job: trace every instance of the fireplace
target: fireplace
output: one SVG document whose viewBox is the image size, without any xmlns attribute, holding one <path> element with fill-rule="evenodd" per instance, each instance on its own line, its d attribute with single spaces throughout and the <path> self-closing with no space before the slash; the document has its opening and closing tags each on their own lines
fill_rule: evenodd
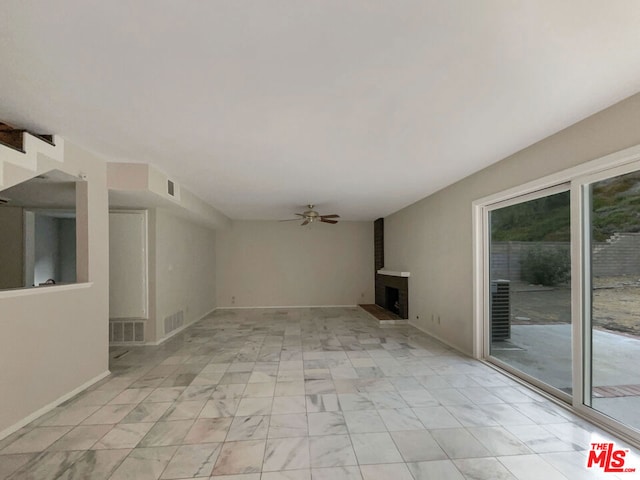
<svg viewBox="0 0 640 480">
<path fill-rule="evenodd" d="M 392 271 L 384 268 L 384 219 L 379 219 L 374 222 L 374 239 L 375 287 L 375 303 L 379 306 L 397 315 L 402 319 L 409 319 L 408 302 L 408 282 L 409 272 L 397 271 Z"/>
<path fill-rule="evenodd" d="M 405 276 L 398 276 L 397 273 L 406 273 L 404 272 L 388 272 L 384 270 L 380 270 L 376 275 L 375 288 L 375 303 L 389 311 L 394 313 L 402 319 L 408 319 L 408 278 Z"/>
<path fill-rule="evenodd" d="M 400 315 L 399 292 L 397 288 L 386 286 L 385 289 L 385 308 L 389 311 L 397 315 Z"/>
</svg>

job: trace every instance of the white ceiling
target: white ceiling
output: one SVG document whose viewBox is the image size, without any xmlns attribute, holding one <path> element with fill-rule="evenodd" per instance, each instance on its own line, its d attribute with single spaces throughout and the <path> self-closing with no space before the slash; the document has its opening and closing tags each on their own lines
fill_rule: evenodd
<svg viewBox="0 0 640 480">
<path fill-rule="evenodd" d="M 40 209 L 52 209 L 56 210 L 60 209 L 75 210 L 76 202 L 76 184 L 78 178 L 57 170 L 53 170 L 46 173 L 30 179 L 4 190 L 0 193 L 0 197 L 8 202 L 0 207 L 24 207 Z M 53 216 L 59 217 L 64 215 L 57 213 Z"/>
<path fill-rule="evenodd" d="M 640 90 L 640 3 L 636 0 L 519 0 L 304 0 L 147 1 L 61 0 L 57 1 L 3 0 L 0 4 L 0 120 L 48 133 L 57 133 L 115 161 L 151 162 L 232 218 L 255 219 L 287 218 L 307 203 L 315 203 L 321 213 L 338 213 L 347 219 L 371 219 L 391 213 Z"/>
</svg>

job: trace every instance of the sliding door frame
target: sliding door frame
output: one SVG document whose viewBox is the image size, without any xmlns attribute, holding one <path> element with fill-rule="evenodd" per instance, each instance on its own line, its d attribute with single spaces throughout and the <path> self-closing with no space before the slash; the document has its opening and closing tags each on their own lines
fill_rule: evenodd
<svg viewBox="0 0 640 480">
<path fill-rule="evenodd" d="M 579 259 L 581 274 L 579 281 L 581 289 L 581 296 L 573 302 L 580 310 L 580 317 L 578 323 L 580 330 L 579 335 L 574 336 L 574 342 L 579 344 L 582 353 L 580 358 L 582 369 L 577 384 L 582 394 L 578 402 L 574 402 L 574 408 L 585 416 L 592 417 L 601 423 L 625 436 L 633 438 L 636 442 L 640 442 L 640 429 L 633 429 L 596 410 L 591 406 L 592 396 L 592 313 L 591 234 L 591 185 L 596 182 L 638 171 L 640 171 L 640 158 L 620 165 L 613 165 L 609 168 L 577 177 L 572 183 L 578 199 L 580 214 L 574 229 L 580 233 L 576 248 L 581 254 Z"/>
<path fill-rule="evenodd" d="M 571 299 L 573 396 L 559 395 L 557 390 L 501 362 L 491 358 L 491 363 L 519 377 L 526 382 L 546 392 L 553 392 L 549 398 L 564 405 L 575 413 L 620 436 L 636 445 L 640 445 L 640 431 L 628 427 L 593 409 L 585 403 L 591 394 L 591 337 L 590 324 L 591 302 L 590 269 L 590 241 L 585 241 L 590 233 L 590 206 L 589 185 L 596 181 L 640 170 L 640 144 L 630 148 L 595 159 L 582 164 L 479 199 L 472 203 L 473 255 L 473 357 L 488 362 L 490 357 L 489 338 L 490 334 L 489 321 L 489 213 L 493 209 L 523 202 L 558 192 L 556 188 L 570 189 L 571 245 Z"/>
<path fill-rule="evenodd" d="M 572 186 L 568 181 L 560 184 L 551 186 L 494 203 L 484 205 L 483 212 L 483 238 L 485 265 L 483 277 L 485 299 L 489 299 L 491 282 L 490 273 L 490 251 L 491 233 L 490 216 L 492 212 L 501 209 L 561 193 L 570 192 Z M 489 361 L 512 374 L 522 378 L 531 384 L 559 398 L 566 403 L 571 403 L 572 399 L 571 395 L 523 371 L 516 368 L 497 357 L 491 355 L 491 328 L 490 301 L 486 300 L 483 328 L 484 332 L 483 337 L 484 342 L 483 349 L 485 353 L 484 359 Z"/>
</svg>

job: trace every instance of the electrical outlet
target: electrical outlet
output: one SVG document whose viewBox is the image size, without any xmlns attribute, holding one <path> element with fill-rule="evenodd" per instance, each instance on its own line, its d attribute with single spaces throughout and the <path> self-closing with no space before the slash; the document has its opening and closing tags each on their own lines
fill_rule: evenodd
<svg viewBox="0 0 640 480">
<path fill-rule="evenodd" d="M 235 304 L 236 297 L 234 296 L 232 296 L 231 301 L 232 304 Z"/>
</svg>

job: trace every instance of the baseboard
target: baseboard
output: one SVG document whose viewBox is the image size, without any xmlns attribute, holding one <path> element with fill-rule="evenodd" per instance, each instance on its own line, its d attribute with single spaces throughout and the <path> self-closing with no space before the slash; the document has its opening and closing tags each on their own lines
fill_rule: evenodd
<svg viewBox="0 0 640 480">
<path fill-rule="evenodd" d="M 135 347 L 148 346 L 153 345 L 152 343 L 142 342 L 111 342 L 110 344 L 109 342 L 109 347 Z"/>
<path fill-rule="evenodd" d="M 141 346 L 157 346 L 162 344 L 192 325 L 198 321 L 199 319 L 184 325 L 174 330 L 167 335 L 160 339 L 154 342 L 146 342 Z"/>
<path fill-rule="evenodd" d="M 202 316 L 198 319 L 179 328 L 171 332 L 166 336 L 159 340 L 154 342 L 134 343 L 128 343 L 110 344 L 110 346 L 131 347 L 158 346 L 169 340 L 169 339 L 183 331 L 192 325 L 200 321 L 218 310 L 233 310 L 256 309 L 285 309 L 308 308 L 354 308 L 358 306 L 354 304 L 355 305 L 320 305 L 298 306 L 285 306 L 239 307 L 216 307 Z"/>
<path fill-rule="evenodd" d="M 206 313 L 199 318 L 174 330 L 167 335 L 161 339 L 155 342 L 146 342 L 140 346 L 157 346 L 162 344 L 167 341 L 174 336 L 183 331 L 189 327 L 202 320 L 216 311 L 218 308 L 217 306 L 210 311 Z"/>
<path fill-rule="evenodd" d="M 440 337 L 436 335 L 421 328 L 409 321 L 409 325 L 415 328 L 425 334 L 435 339 L 453 349 L 459 353 L 465 356 L 473 358 L 473 356 L 467 352 L 466 352 L 459 347 Z"/>
<path fill-rule="evenodd" d="M 309 308 L 350 308 L 357 307 L 357 304 L 351 305 L 311 305 L 279 306 L 240 306 L 222 307 L 218 307 L 218 310 L 231 310 L 254 309 L 286 309 Z"/>
<path fill-rule="evenodd" d="M 42 416 L 86 389 L 108 376 L 111 372 L 107 370 L 78 387 L 70 392 L 67 393 L 36 411 L 13 425 L 0 432 L 0 440 L 1 440 L 22 428 L 33 421 Z"/>
</svg>

